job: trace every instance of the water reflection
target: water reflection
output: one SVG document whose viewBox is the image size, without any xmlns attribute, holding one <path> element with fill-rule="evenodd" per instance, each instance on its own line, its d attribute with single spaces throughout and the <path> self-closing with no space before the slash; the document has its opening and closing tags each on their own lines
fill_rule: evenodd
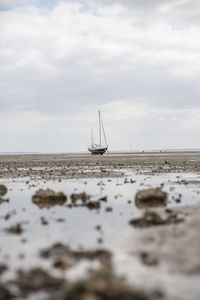
<svg viewBox="0 0 200 300">
<path fill-rule="evenodd" d="M 125 253 L 124 243 L 135 229 L 127 223 L 138 213 L 138 209 L 147 208 L 134 201 L 135 195 L 138 190 L 151 186 L 156 187 L 163 183 L 163 189 L 169 194 L 167 206 L 187 205 L 199 203 L 198 186 L 192 187 L 175 183 L 177 175 L 182 179 L 196 179 L 197 175 L 191 174 L 170 174 L 170 183 L 168 174 L 161 174 L 157 176 L 148 177 L 144 175 L 138 175 L 130 172 L 128 178 L 134 178 L 134 184 L 132 179 L 125 183 L 123 178 L 112 178 L 96 179 L 94 178 L 86 179 L 54 181 L 45 182 L 40 180 L 32 181 L 28 178 L 31 184 L 26 184 L 27 178 L 11 180 L 1 180 L 1 183 L 7 186 L 8 190 L 7 196 L 10 201 L 1 204 L 1 212 L 0 216 L 1 230 L 0 242 L 2 246 L 0 255 L 1 261 L 9 256 L 10 266 L 10 270 L 37 264 L 40 260 L 38 253 L 40 249 L 50 246 L 56 242 L 63 241 L 73 249 L 81 248 L 96 248 L 100 243 L 104 248 L 109 249 L 115 253 Z M 46 200 L 42 204 L 34 200 L 32 203 L 32 196 L 36 194 L 39 189 L 47 190 L 48 189 L 65 194 L 68 199 L 55 200 L 54 205 L 50 202 Z M 24 231 L 19 235 L 10 235 L 4 230 L 20 222 L 25 222 L 23 226 Z M 90 202 L 94 205 L 100 203 L 98 209 L 85 209 L 85 204 Z M 181 192 L 182 196 L 181 202 L 177 204 L 175 200 Z M 15 210 L 16 214 L 10 214 L 9 218 L 5 218 L 11 210 Z M 46 226 L 41 220 L 48 220 Z M 170 191 L 172 180 L 174 189 Z M 19 259 L 19 256 L 22 254 L 24 259 Z M 109 206 L 113 210 L 108 210 Z M 101 231 L 96 229 L 101 227 Z"/>
<path fill-rule="evenodd" d="M 66 195 L 62 192 L 60 192 L 56 193 L 56 192 L 50 189 L 45 189 L 47 190 L 41 189 L 37 191 L 36 192 L 32 197 L 32 202 L 37 205 L 40 209 L 45 208 L 50 208 L 54 206 L 59 205 L 61 206 L 65 204 L 67 200 L 67 199 Z"/>
</svg>

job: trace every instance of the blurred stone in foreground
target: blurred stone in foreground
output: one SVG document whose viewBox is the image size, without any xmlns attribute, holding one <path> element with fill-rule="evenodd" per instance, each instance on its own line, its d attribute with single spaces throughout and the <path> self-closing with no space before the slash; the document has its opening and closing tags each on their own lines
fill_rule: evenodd
<svg viewBox="0 0 200 300">
<path fill-rule="evenodd" d="M 49 208 L 56 205 L 64 205 L 67 200 L 67 196 L 63 193 L 61 192 L 57 193 L 54 191 L 50 189 L 45 190 L 41 189 L 40 189 L 33 195 L 32 200 L 33 203 L 39 206 L 39 208 L 45 208 L 43 207 Z"/>
<path fill-rule="evenodd" d="M 141 190 L 136 193 L 135 199 L 135 203 L 138 208 L 142 208 L 154 206 L 164 206 L 166 205 L 167 197 L 167 193 L 159 188 L 151 188 L 147 189 Z"/>
</svg>

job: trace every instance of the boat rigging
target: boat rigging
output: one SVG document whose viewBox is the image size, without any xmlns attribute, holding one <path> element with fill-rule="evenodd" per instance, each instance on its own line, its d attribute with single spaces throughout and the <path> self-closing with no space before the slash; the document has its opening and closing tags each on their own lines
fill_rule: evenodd
<svg viewBox="0 0 200 300">
<path fill-rule="evenodd" d="M 93 132 L 91 128 L 91 144 L 88 148 L 92 155 L 102 155 L 107 151 L 108 147 L 108 146 L 107 142 L 104 128 L 102 119 L 100 109 L 98 113 L 99 117 L 99 144 L 94 143 L 93 138 Z M 102 141 L 102 132 L 103 134 L 103 135 L 105 143 L 103 146 Z"/>
</svg>

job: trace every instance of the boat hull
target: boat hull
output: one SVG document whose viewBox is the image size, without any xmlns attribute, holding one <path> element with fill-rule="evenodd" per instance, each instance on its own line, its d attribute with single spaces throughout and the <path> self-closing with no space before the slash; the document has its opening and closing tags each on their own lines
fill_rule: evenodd
<svg viewBox="0 0 200 300">
<path fill-rule="evenodd" d="M 88 149 L 91 153 L 93 155 L 102 155 L 107 151 L 108 147 L 103 147 L 105 148 L 100 148 L 94 149 L 88 148 Z"/>
</svg>

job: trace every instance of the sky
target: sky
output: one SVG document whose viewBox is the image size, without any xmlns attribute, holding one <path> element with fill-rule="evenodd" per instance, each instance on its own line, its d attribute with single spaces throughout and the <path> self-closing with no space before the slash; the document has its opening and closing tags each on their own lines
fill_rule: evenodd
<svg viewBox="0 0 200 300">
<path fill-rule="evenodd" d="M 200 0 L 194 0 L 56 0 L 0 0 L 0 152 L 61 152 L 86 151 L 90 143 L 90 132 L 93 127 L 94 139 L 98 141 L 98 110 L 101 110 L 108 143 L 110 150 L 137 150 L 160 149 L 200 148 L 200 57 Z"/>
</svg>

